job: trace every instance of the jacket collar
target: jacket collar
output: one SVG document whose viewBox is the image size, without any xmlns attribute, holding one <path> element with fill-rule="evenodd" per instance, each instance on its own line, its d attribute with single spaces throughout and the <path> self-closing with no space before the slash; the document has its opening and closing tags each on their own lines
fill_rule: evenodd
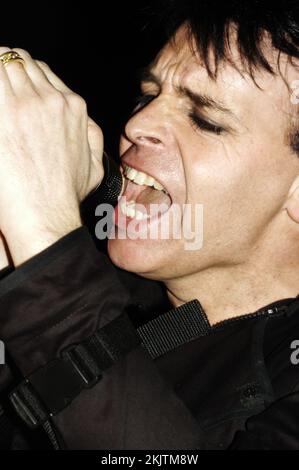
<svg viewBox="0 0 299 470">
<path fill-rule="evenodd" d="M 168 352 L 186 343 L 226 327 L 237 322 L 249 321 L 251 319 L 261 317 L 270 317 L 284 315 L 292 308 L 299 309 L 299 297 L 290 299 L 284 299 L 270 304 L 258 311 L 219 322 L 215 325 L 211 325 L 205 312 L 198 300 L 191 301 L 177 308 L 172 309 L 137 328 L 138 333 L 144 346 L 148 351 L 153 359 L 155 359 Z"/>
</svg>

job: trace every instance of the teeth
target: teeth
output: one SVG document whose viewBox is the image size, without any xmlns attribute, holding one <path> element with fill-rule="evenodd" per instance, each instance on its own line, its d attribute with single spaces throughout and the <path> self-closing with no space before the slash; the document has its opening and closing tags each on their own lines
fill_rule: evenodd
<svg viewBox="0 0 299 470">
<path fill-rule="evenodd" d="M 153 177 L 148 176 L 147 179 L 147 181 L 146 181 L 149 186 L 154 186 L 155 180 Z"/>
<path fill-rule="evenodd" d="M 131 201 L 127 202 L 126 201 L 122 201 L 120 205 L 120 207 L 122 214 L 128 217 L 133 219 L 134 217 L 137 221 L 141 221 L 146 219 L 150 217 L 146 214 L 136 209 L 136 203 L 135 201 Z"/>
<path fill-rule="evenodd" d="M 138 172 L 134 178 L 133 181 L 139 185 L 144 185 L 144 183 L 145 183 L 147 179 L 147 175 L 143 173 L 139 172 Z"/>
<path fill-rule="evenodd" d="M 126 173 L 127 178 L 131 180 L 135 180 L 134 179 L 137 174 L 137 170 L 136 170 L 132 168 L 127 167 L 128 169 Z"/>
<path fill-rule="evenodd" d="M 163 186 L 152 177 L 143 172 L 140 172 L 126 165 L 124 167 L 124 174 L 126 178 L 132 181 L 136 184 L 141 185 L 145 185 L 150 187 L 154 187 L 157 190 L 163 191 L 167 193 Z"/>
<path fill-rule="evenodd" d="M 162 190 L 164 189 L 162 185 L 159 183 L 155 181 L 154 184 L 154 188 L 161 191 Z"/>
<path fill-rule="evenodd" d="M 136 210 L 135 215 L 136 220 L 139 221 L 145 220 L 149 218 L 150 217 L 146 214 L 145 214 L 138 210 Z"/>
</svg>

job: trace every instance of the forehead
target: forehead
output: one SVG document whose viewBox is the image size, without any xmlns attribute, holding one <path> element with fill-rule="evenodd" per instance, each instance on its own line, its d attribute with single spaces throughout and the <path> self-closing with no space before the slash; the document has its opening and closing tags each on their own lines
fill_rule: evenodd
<svg viewBox="0 0 299 470">
<path fill-rule="evenodd" d="M 260 69 L 255 71 L 254 80 L 250 74 L 244 67 L 233 32 L 230 44 L 230 52 L 229 61 L 223 61 L 219 63 L 217 76 L 215 80 L 210 77 L 203 62 L 196 51 L 196 45 L 194 40 L 190 41 L 190 37 L 185 26 L 182 26 L 177 32 L 174 38 L 170 40 L 160 52 L 150 67 L 151 72 L 156 76 L 164 87 L 175 86 L 183 86 L 195 91 L 211 93 L 224 101 L 225 95 L 228 100 L 235 99 L 251 101 L 255 98 L 266 102 L 271 106 L 287 113 L 294 110 L 289 108 L 291 103 L 289 86 L 298 76 L 298 71 L 292 66 L 284 55 L 280 55 L 278 67 L 278 55 L 266 38 L 264 44 L 265 54 L 275 73 L 272 76 L 269 72 Z"/>
</svg>

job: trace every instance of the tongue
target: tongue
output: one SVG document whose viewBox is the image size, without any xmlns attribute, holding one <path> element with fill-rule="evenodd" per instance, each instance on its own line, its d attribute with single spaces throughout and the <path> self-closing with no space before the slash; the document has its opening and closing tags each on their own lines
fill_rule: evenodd
<svg viewBox="0 0 299 470">
<path fill-rule="evenodd" d="M 152 204 L 166 204 L 169 208 L 171 204 L 170 197 L 164 193 L 165 192 L 146 186 L 138 195 L 136 199 L 136 202 L 145 206 Z"/>
<path fill-rule="evenodd" d="M 140 186 L 128 181 L 123 196 L 126 197 L 127 201 L 136 201 L 136 209 L 151 216 L 154 216 L 165 213 L 170 207 L 172 203 L 171 198 L 162 191 L 160 191 L 148 186 Z"/>
<path fill-rule="evenodd" d="M 145 186 L 143 190 L 137 195 L 136 200 L 136 204 L 137 202 L 136 208 L 143 213 L 146 213 L 149 217 L 157 216 L 164 213 L 168 210 L 171 205 L 171 198 L 162 191 L 146 186 Z"/>
</svg>

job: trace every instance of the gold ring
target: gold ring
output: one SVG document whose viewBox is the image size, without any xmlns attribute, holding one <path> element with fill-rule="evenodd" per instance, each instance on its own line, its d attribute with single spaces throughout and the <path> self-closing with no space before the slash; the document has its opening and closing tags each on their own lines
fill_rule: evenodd
<svg viewBox="0 0 299 470">
<path fill-rule="evenodd" d="M 24 60 L 17 52 L 13 51 L 8 51 L 0 55 L 0 59 L 4 66 L 5 66 L 10 62 L 18 62 L 24 64 Z"/>
</svg>

